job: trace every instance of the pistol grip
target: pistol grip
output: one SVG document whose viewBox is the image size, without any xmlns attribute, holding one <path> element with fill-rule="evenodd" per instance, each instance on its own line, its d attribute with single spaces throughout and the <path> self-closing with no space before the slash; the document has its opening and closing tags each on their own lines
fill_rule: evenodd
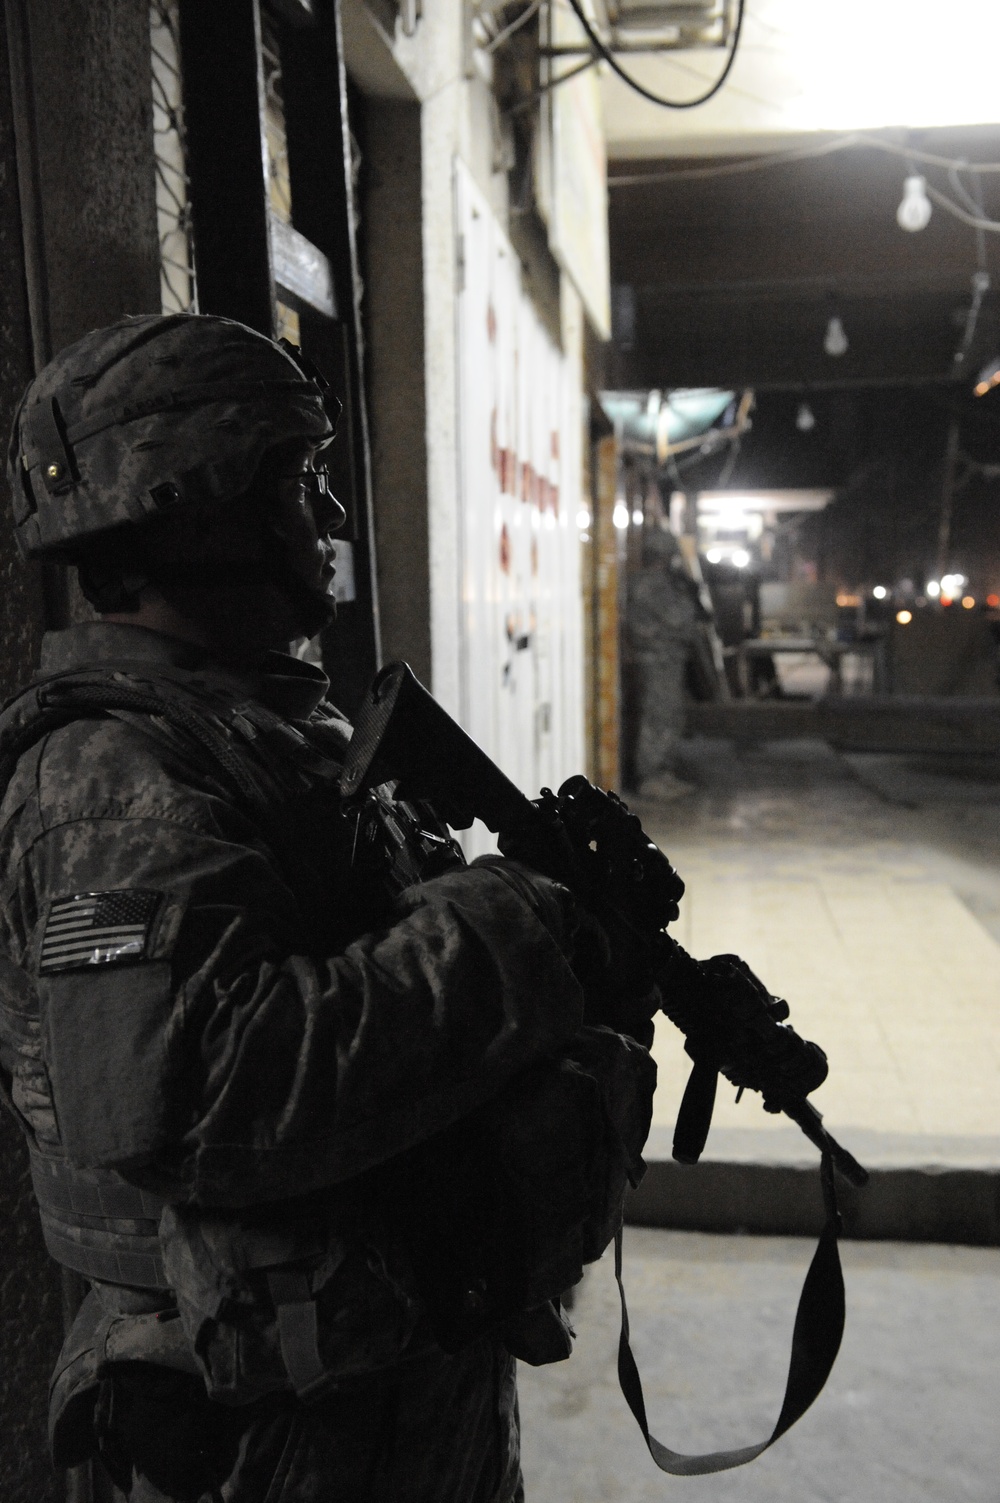
<svg viewBox="0 0 1000 1503">
<path fill-rule="evenodd" d="M 712 1119 L 719 1071 L 709 1062 L 696 1060 L 691 1071 L 677 1116 L 673 1142 L 673 1159 L 688 1165 L 697 1163 L 705 1146 Z"/>
</svg>

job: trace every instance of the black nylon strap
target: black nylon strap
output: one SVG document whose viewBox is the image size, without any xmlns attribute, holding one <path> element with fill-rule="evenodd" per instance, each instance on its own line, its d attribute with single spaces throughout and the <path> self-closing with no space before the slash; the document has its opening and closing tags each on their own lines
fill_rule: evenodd
<svg viewBox="0 0 1000 1503">
<path fill-rule="evenodd" d="M 73 453 L 61 423 L 57 400 L 53 398 L 39 402 L 27 409 L 25 424 L 30 435 L 30 440 L 39 456 L 39 464 L 46 489 L 50 494 L 59 495 L 71 486 L 74 480 Z"/>
<path fill-rule="evenodd" d="M 276 1314 L 282 1359 L 290 1381 L 298 1397 L 305 1398 L 323 1386 L 327 1377 L 318 1346 L 318 1313 L 306 1273 L 291 1269 L 274 1269 L 266 1275 Z"/>
<path fill-rule="evenodd" d="M 206 714 L 183 703 L 179 694 L 157 692 L 150 687 L 131 688 L 125 685 L 54 683 L 41 685 L 37 693 L 45 708 L 55 710 L 72 718 L 74 713 L 85 714 L 89 711 L 118 709 L 155 716 L 162 715 L 174 720 L 199 742 L 222 767 L 236 785 L 241 795 L 252 805 L 261 804 L 263 796 L 261 788 L 248 772 L 245 762 L 230 749 L 221 726 L 217 730 L 212 727 Z"/>
<path fill-rule="evenodd" d="M 836 1358 L 844 1329 L 845 1293 L 837 1241 L 840 1227 L 830 1154 L 824 1153 L 821 1164 L 826 1221 L 802 1288 L 793 1333 L 791 1355 L 783 1405 L 774 1429 L 766 1440 L 746 1447 L 700 1454 L 682 1454 L 671 1450 L 650 1434 L 640 1376 L 629 1342 L 630 1330 L 622 1273 L 622 1233 L 619 1228 L 615 1241 L 615 1274 L 620 1296 L 622 1317 L 618 1359 L 618 1373 L 621 1390 L 640 1428 L 654 1462 L 663 1471 L 673 1475 L 688 1476 L 715 1473 L 744 1465 L 762 1454 L 802 1416 L 822 1390 Z"/>
</svg>

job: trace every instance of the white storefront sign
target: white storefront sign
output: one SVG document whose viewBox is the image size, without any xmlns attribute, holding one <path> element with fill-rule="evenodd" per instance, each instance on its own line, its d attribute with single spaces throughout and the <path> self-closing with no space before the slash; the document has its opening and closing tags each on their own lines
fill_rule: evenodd
<svg viewBox="0 0 1000 1503">
<path fill-rule="evenodd" d="M 579 377 L 546 330 L 522 287 L 520 265 L 488 204 L 461 163 L 456 162 L 455 184 L 459 252 L 463 266 L 457 307 L 462 718 L 465 728 L 523 790 L 534 797 L 543 785 L 554 786 L 584 766 L 581 583 L 577 515 L 581 505 L 582 414 Z M 483 831 L 466 842 L 471 852 L 487 848 Z"/>
</svg>

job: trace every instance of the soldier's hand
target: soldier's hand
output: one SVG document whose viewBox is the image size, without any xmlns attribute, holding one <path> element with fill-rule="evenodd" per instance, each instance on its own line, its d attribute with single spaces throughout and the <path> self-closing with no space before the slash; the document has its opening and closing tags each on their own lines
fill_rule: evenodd
<svg viewBox="0 0 1000 1503">
<path fill-rule="evenodd" d="M 517 892 L 552 936 L 568 959 L 572 959 L 578 930 L 584 910 L 567 887 L 544 876 L 518 861 L 496 855 L 487 855 L 474 860 L 472 867 L 487 867 Z"/>
</svg>

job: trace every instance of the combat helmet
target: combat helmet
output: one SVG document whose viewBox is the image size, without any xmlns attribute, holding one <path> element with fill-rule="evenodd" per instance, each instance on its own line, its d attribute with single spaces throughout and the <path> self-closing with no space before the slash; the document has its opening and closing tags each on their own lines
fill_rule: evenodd
<svg viewBox="0 0 1000 1503">
<path fill-rule="evenodd" d="M 141 525 L 182 505 L 221 503 L 246 493 L 267 451 L 297 436 L 319 447 L 332 438 L 337 407 L 318 374 L 298 353 L 235 321 L 208 315 L 137 316 L 86 335 L 54 358 L 27 387 L 15 418 L 7 468 L 13 496 L 16 541 L 23 558 L 73 561 L 93 537 Z"/>
</svg>

